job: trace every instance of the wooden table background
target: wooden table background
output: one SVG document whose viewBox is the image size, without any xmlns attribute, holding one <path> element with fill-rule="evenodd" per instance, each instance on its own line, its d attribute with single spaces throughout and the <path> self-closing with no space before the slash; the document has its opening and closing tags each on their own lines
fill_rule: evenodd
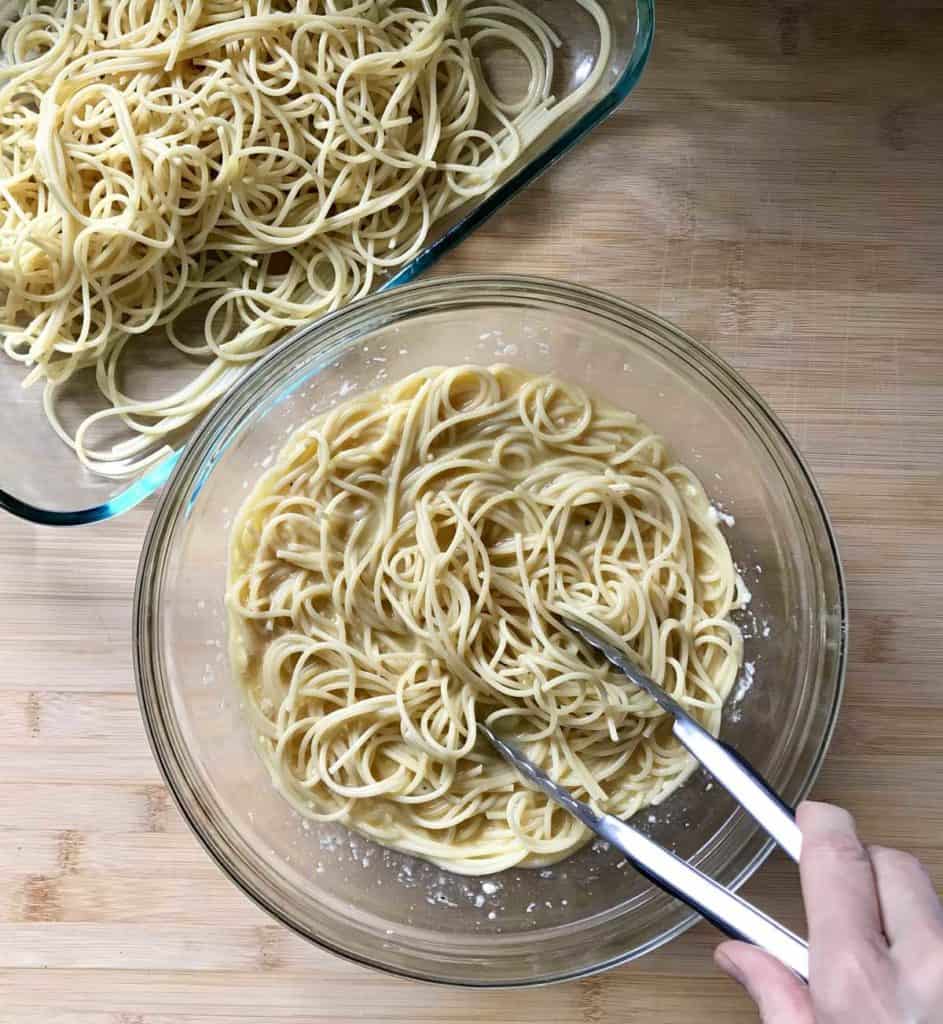
<svg viewBox="0 0 943 1024">
<path fill-rule="evenodd" d="M 605 288 L 665 315 L 710 344 L 768 397 L 813 465 L 834 518 L 847 573 L 852 625 L 847 694 L 839 728 L 815 795 L 848 805 L 871 840 L 911 847 L 943 882 L 943 226 L 943 7 L 934 3 L 780 0 L 663 0 L 650 67 L 625 109 L 453 255 L 438 272 L 513 271 L 555 275 Z M 644 961 L 580 983 L 512 994 L 444 990 L 384 977 L 318 952 L 273 923 L 220 874 L 185 828 L 166 792 L 148 750 L 134 697 L 129 648 L 131 594 L 137 555 L 151 507 L 144 507 L 113 523 L 59 532 L 4 518 L 0 524 L 0 1017 L 3 1024 L 306 1024 L 319 1021 L 437 1022 L 650 1023 L 756 1020 L 747 999 L 710 965 L 714 934 L 703 925 Z M 748 895 L 800 927 L 794 870 L 775 857 L 748 886 Z"/>
</svg>

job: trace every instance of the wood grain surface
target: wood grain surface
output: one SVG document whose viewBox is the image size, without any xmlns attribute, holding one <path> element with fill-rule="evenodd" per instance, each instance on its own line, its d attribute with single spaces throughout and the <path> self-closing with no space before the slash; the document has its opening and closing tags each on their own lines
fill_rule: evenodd
<svg viewBox="0 0 943 1024">
<path fill-rule="evenodd" d="M 848 805 L 868 839 L 912 848 L 943 883 L 943 329 L 943 106 L 940 65 L 943 8 L 937 3 L 780 0 L 663 0 L 650 67 L 626 108 L 461 248 L 437 272 L 535 272 L 592 284 L 659 311 L 714 347 L 766 395 L 793 433 L 817 475 L 834 519 L 848 577 L 852 642 L 845 708 L 816 796 Z M 129 646 L 132 582 L 149 506 L 112 523 L 59 532 L 0 520 L 0 1017 L 3 1024 L 310 1024 L 314 1022 L 539 1022 L 546 1024 L 745 1022 L 756 1020 L 751 1004 L 710 963 L 715 934 L 702 926 L 643 961 L 580 983 L 513 994 L 444 990 L 387 978 L 318 952 L 273 923 L 220 874 L 185 828 L 161 782 L 146 743 L 134 696 Z M 746 889 L 751 898 L 801 928 L 795 871 L 774 857 Z"/>
</svg>

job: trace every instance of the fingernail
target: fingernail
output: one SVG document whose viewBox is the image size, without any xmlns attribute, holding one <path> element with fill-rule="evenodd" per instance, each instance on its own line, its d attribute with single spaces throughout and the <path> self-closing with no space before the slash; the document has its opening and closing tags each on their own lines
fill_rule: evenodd
<svg viewBox="0 0 943 1024">
<path fill-rule="evenodd" d="M 716 964 L 722 971 L 730 976 L 741 985 L 745 984 L 744 979 L 737 964 L 721 950 L 719 949 L 715 951 L 714 958 Z"/>
<path fill-rule="evenodd" d="M 845 809 L 828 803 L 813 801 L 804 801 L 797 811 L 797 818 L 803 830 L 824 831 L 833 830 L 848 831 L 855 832 L 855 824 L 853 816 Z"/>
</svg>

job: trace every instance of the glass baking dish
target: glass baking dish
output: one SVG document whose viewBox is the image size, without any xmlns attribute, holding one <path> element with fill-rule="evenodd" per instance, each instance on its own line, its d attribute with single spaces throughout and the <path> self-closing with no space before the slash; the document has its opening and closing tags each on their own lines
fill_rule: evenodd
<svg viewBox="0 0 943 1024">
<path fill-rule="evenodd" d="M 76 525 L 107 519 L 130 508 L 163 486 L 179 456 L 179 449 L 135 479 L 110 480 L 90 473 L 55 435 L 42 410 L 41 385 L 23 389 L 23 367 L 3 358 L 0 362 L 0 430 L 4 439 L 4 457 L 0 466 L 0 507 L 25 519 L 47 525 Z M 654 26 L 654 0 L 600 0 L 612 27 L 612 43 L 607 67 L 597 86 L 542 134 L 523 154 L 492 192 L 474 201 L 434 227 L 425 248 L 406 266 L 379 286 L 381 290 L 413 280 L 540 174 L 617 107 L 638 82 L 650 52 Z M 573 91 L 585 77 L 598 48 L 598 32 L 591 18 L 572 0 L 529 0 L 529 5 L 559 36 L 562 44 L 555 56 L 554 94 L 561 99 Z M 291 332 L 279 345 L 285 345 L 296 332 Z"/>
</svg>

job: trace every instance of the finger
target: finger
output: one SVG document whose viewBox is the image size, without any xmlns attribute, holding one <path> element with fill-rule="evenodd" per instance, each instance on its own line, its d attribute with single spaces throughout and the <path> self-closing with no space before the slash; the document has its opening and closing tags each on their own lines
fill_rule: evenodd
<svg viewBox="0 0 943 1024">
<path fill-rule="evenodd" d="M 800 871 L 802 889 L 809 929 L 810 946 L 818 950 L 839 949 L 881 948 L 885 946 L 874 874 L 867 852 L 857 837 L 853 819 L 847 811 L 831 805 L 806 801 L 798 808 L 797 819 L 803 838 Z"/>
<path fill-rule="evenodd" d="M 731 941 L 723 943 L 716 949 L 714 959 L 718 967 L 742 985 L 758 1007 L 763 1024 L 814 1024 L 814 1017 L 808 989 L 795 974 L 774 957 L 756 947 L 742 942 Z"/>
<path fill-rule="evenodd" d="M 943 908 L 932 881 L 918 860 L 907 852 L 872 845 L 869 851 L 875 877 L 885 934 L 891 944 L 921 931 L 925 935 L 943 935 Z"/>
</svg>

